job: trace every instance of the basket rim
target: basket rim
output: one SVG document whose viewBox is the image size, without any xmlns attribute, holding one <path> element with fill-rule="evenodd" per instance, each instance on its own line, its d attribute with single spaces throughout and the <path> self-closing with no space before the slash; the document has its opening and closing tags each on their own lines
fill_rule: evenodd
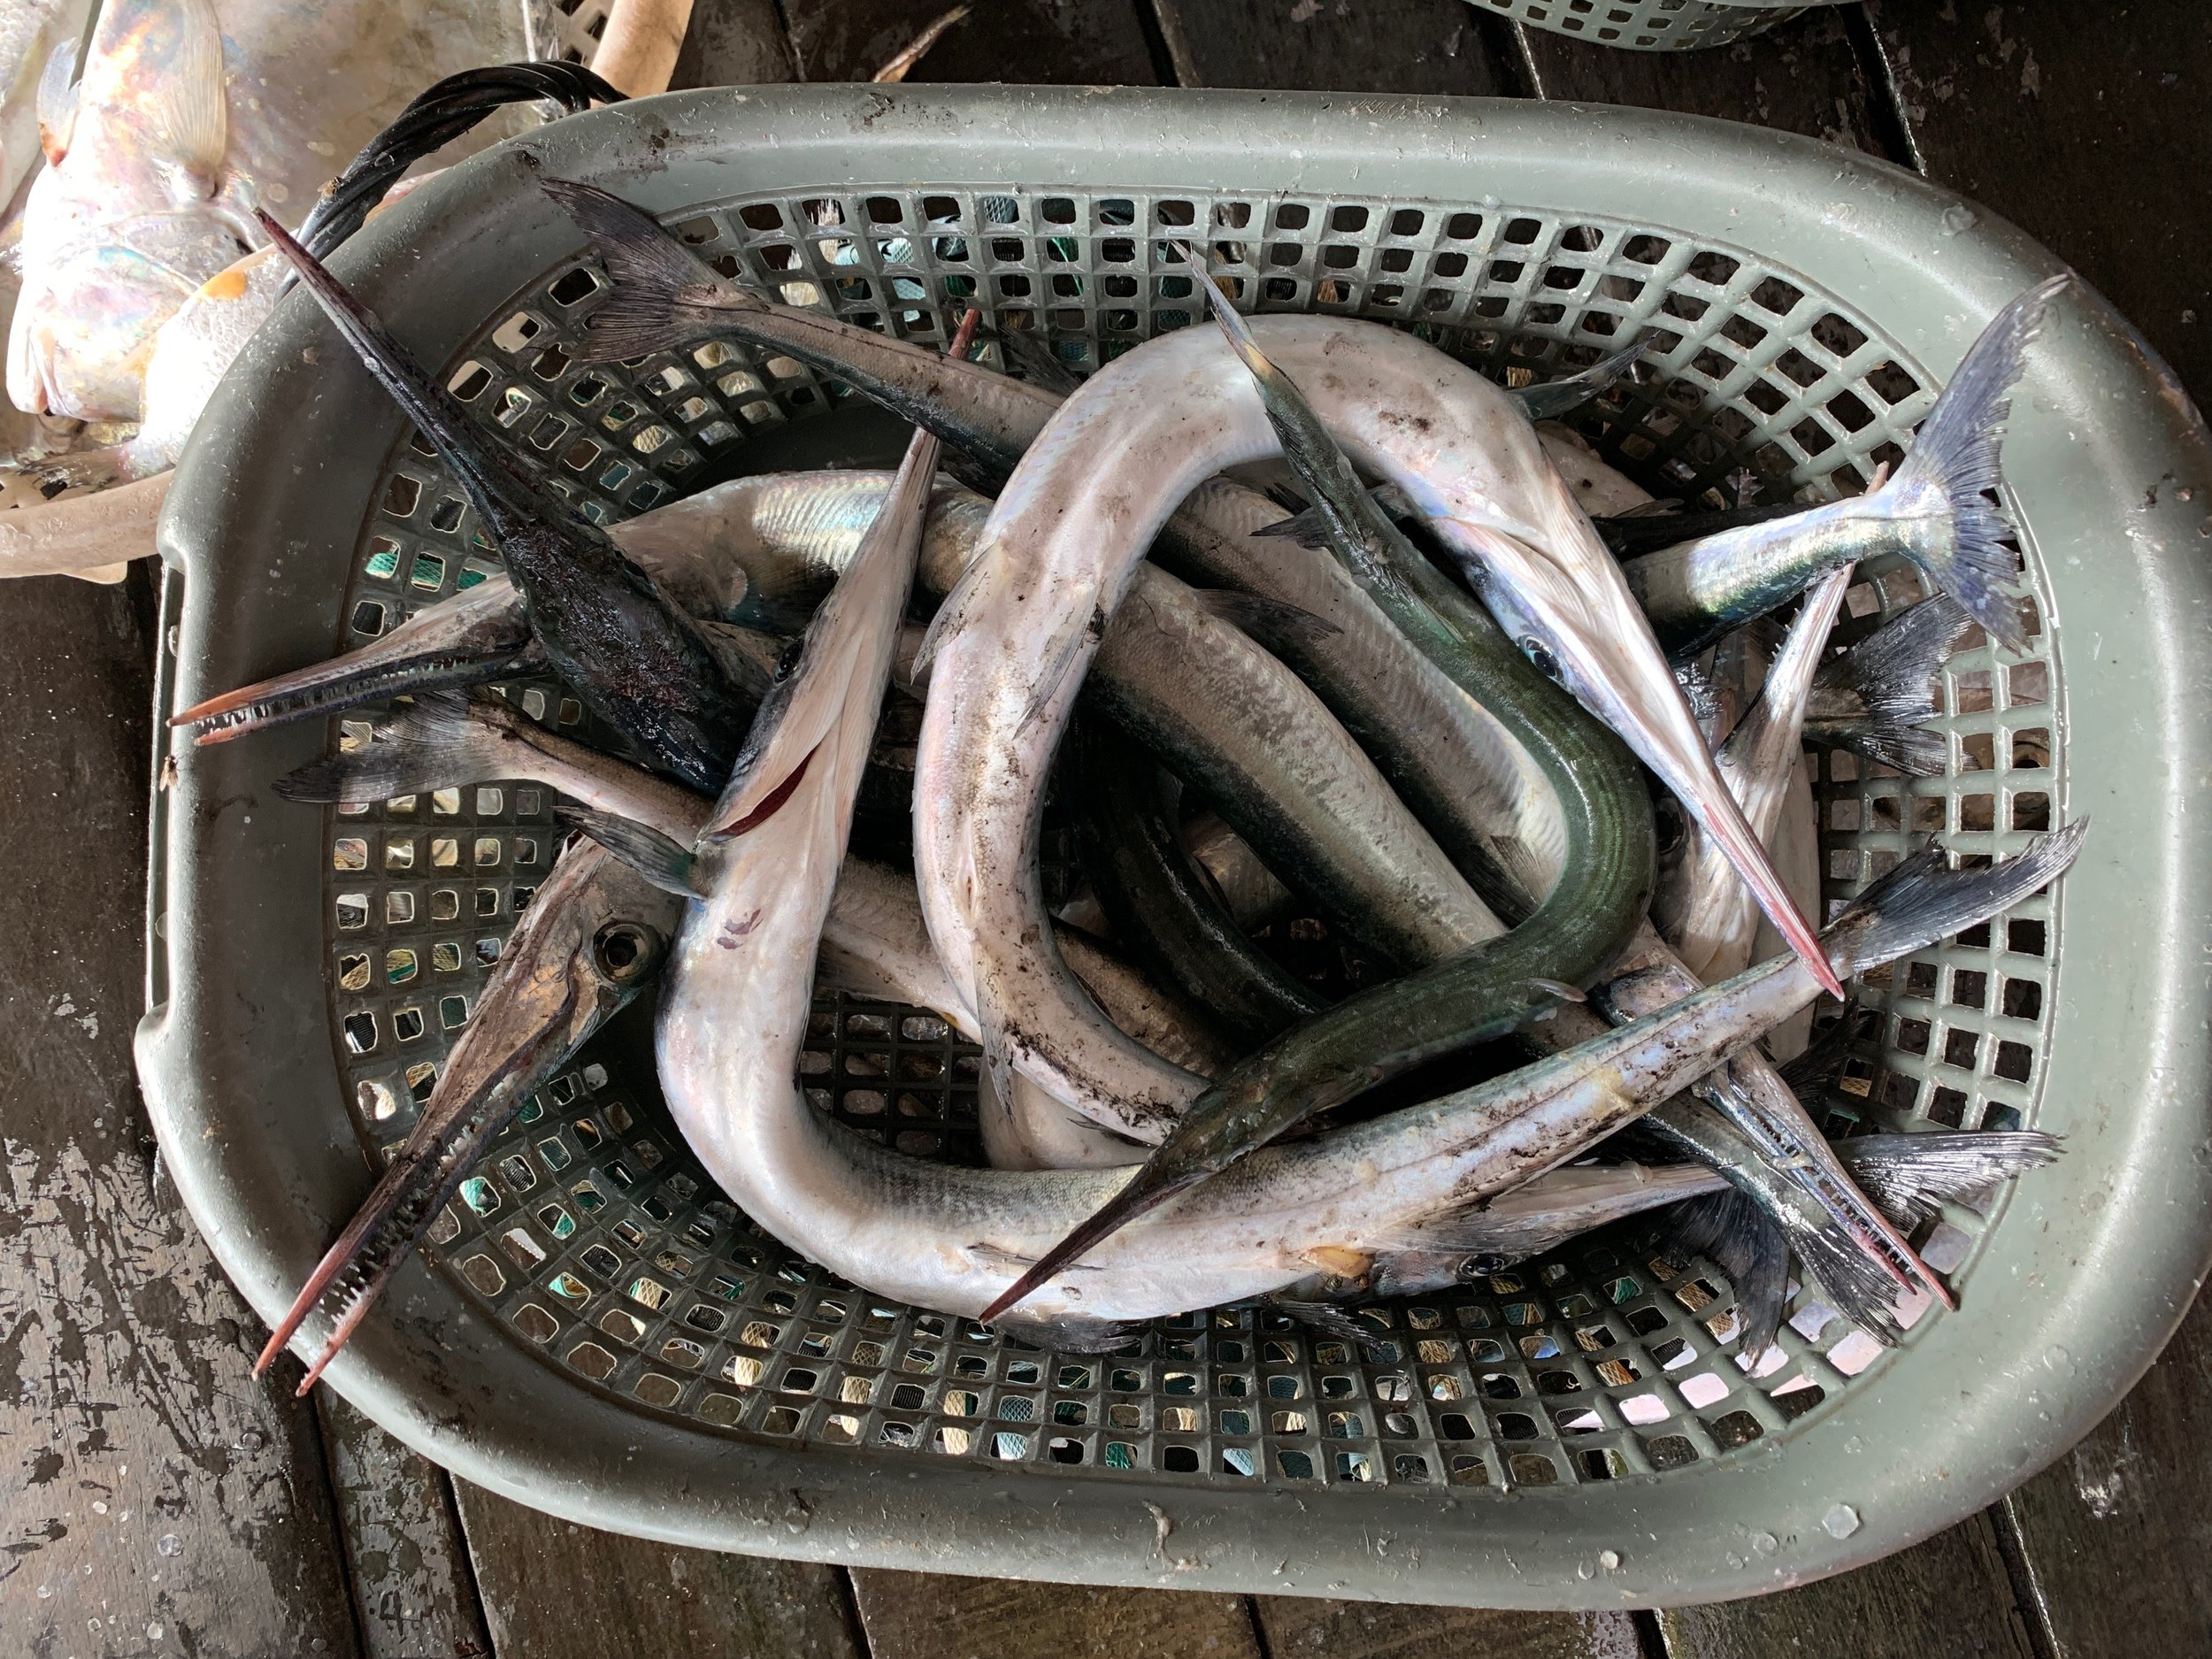
<svg viewBox="0 0 2212 1659">
<path fill-rule="evenodd" d="M 686 1545 L 868 1565 L 1106 1583 L 1547 1609 L 1673 1605 L 1756 1593 L 1857 1566 L 1954 1523 L 2060 1455 L 2140 1376 L 2186 1310 L 2212 1246 L 2212 1169 L 2195 1155 L 2212 1126 L 2212 1056 L 2193 1041 L 2212 1008 L 2199 962 L 2212 940 L 2212 827 L 2189 813 L 2184 770 L 2160 758 L 2205 736 L 2212 643 L 2171 622 L 2212 597 L 2212 568 L 2195 551 L 2212 486 L 2212 441 L 2172 375 L 2098 296 L 2081 289 L 2061 306 L 2014 401 L 2015 496 L 2054 609 L 2060 719 L 2100 741 L 2069 741 L 2062 818 L 2097 815 L 2100 831 L 2057 895 L 2060 936 L 2103 976 L 2072 1009 L 2057 994 L 2040 1125 L 2070 1135 L 2070 1155 L 2014 1196 L 1982 1245 L 1974 1296 L 1916 1332 L 1909 1356 L 1795 1432 L 1782 1453 L 1732 1461 L 1725 1481 L 1678 1478 L 1505 1493 L 1405 1487 L 1240 1492 L 1125 1476 L 1084 1481 L 728 1437 L 624 1408 L 565 1379 L 417 1263 L 329 1373 L 340 1393 L 403 1441 L 480 1485 L 580 1522 Z M 1814 141 L 1695 117 L 1508 100 L 1110 88 L 795 87 L 671 94 L 572 118 L 485 152 L 410 196 L 342 250 L 340 273 L 434 361 L 481 325 L 438 296 L 566 255 L 579 240 L 536 196 L 524 158 L 669 213 L 713 196 L 908 179 L 1081 188 L 1115 155 L 1118 186 L 1198 190 L 1247 178 L 1310 193 L 1497 198 L 1651 221 L 1772 252 L 1886 324 L 1917 362 L 1948 373 L 1989 315 L 2059 264 L 2015 228 L 1908 173 Z M 324 987 L 270 947 L 300 925 L 281 901 L 320 887 L 319 851 L 255 810 L 275 772 L 320 752 L 321 727 L 175 755 L 173 786 L 154 795 L 148 1011 L 136 1051 L 157 1138 L 193 1219 L 257 1313 L 275 1315 L 358 1193 L 362 1174 L 327 1042 L 285 1040 L 327 1027 Z M 303 294 L 291 296 L 242 352 L 193 437 L 161 524 L 165 650 L 156 710 L 328 649 L 338 603 L 303 534 L 319 512 L 349 526 L 403 422 Z M 1839 1540 L 1820 1525 L 1840 1501 L 1865 1523 Z M 1174 147 L 1133 148 L 1129 134 L 1171 131 Z M 2110 1265 L 2125 1263 L 2124 1294 L 2102 1294 Z M 864 136 L 872 175 L 852 173 Z M 297 452 L 286 473 L 259 457 Z"/>
</svg>

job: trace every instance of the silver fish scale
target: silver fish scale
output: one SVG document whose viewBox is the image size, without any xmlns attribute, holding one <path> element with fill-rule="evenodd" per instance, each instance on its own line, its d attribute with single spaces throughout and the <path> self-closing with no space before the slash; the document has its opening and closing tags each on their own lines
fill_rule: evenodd
<svg viewBox="0 0 2212 1659">
<path fill-rule="evenodd" d="M 1043 1351 L 954 1317 L 882 1302 L 794 1258 L 718 1198 L 672 1130 L 653 1086 L 601 1041 L 536 1098 L 437 1224 L 429 1256 L 551 1365 L 635 1407 L 775 1440 L 883 1448 L 1080 1474 L 1306 1488 L 1345 1481 L 1518 1487 L 1672 1474 L 1776 1439 L 1889 1363 L 1873 1343 L 1801 1292 L 1767 1370 L 1752 1378 L 1736 1363 L 1732 1292 L 1710 1262 L 1670 1260 L 1621 1228 L 1471 1286 L 1354 1311 L 1376 1334 L 1371 1351 L 1266 1310 L 1215 1310 L 1161 1323 L 1115 1356 Z M 975 299 L 995 330 L 1033 332 L 1079 373 L 1197 316 L 1198 303 L 1166 240 L 1205 234 L 1220 267 L 1261 306 L 1398 319 L 1510 384 L 1555 377 L 1645 332 L 1656 340 L 1656 379 L 1579 418 L 1601 453 L 1656 493 L 1719 505 L 1747 468 L 1772 496 L 1856 490 L 1928 408 L 1933 389 L 1863 315 L 1747 251 L 1646 226 L 1491 204 L 1239 196 L 1041 195 L 1006 187 L 738 200 L 678 223 L 705 257 L 784 298 L 936 343 L 943 312 Z M 388 1149 L 404 1137 L 506 932 L 549 865 L 551 800 L 530 785 L 504 785 L 330 814 L 326 897 L 334 1025 L 364 1143 Z M 725 340 L 627 365 L 579 368 L 565 353 L 600 293 L 589 265 L 549 271 L 451 362 L 447 380 L 589 517 L 610 522 L 737 469 L 745 441 L 834 408 L 851 395 L 789 359 Z M 2048 902 L 2037 897 L 1973 933 L 1902 961 L 1859 988 L 1882 1020 L 1851 1061 L 1834 1127 L 2009 1126 L 2035 1120 L 2056 941 Z M 1836 905 L 1937 828 L 1963 851 L 2012 852 L 2049 817 L 2062 763 L 2055 677 L 2039 595 L 2027 656 L 2001 660 L 1973 633 L 1943 676 L 1947 777 L 1911 780 L 1846 754 L 1816 763 L 1827 900 Z M 830 997 L 818 1004 L 799 1080 L 840 1121 L 914 1155 L 973 1160 L 975 1053 L 928 1013 Z M 419 442 L 399 445 L 361 535 L 345 647 L 498 567 L 449 475 Z M 1988 1217 L 1955 1206 L 1915 1241 L 1962 1284 Z M 1901 565 L 1870 567 L 1847 603 L 1863 618 L 1914 602 L 1918 579 Z M 556 684 L 508 687 L 533 716 L 575 729 L 583 713 Z"/>
</svg>

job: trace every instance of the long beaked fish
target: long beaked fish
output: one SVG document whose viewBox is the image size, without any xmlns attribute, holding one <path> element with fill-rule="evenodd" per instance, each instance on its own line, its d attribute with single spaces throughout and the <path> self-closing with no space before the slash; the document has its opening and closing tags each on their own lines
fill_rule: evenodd
<svg viewBox="0 0 2212 1659">
<path fill-rule="evenodd" d="M 1955 600 L 1995 641 L 2016 651 L 2025 644 L 2019 604 L 2012 592 L 2017 557 L 2003 541 L 2011 530 L 1984 494 L 1999 485 L 1998 455 L 2015 384 L 2050 305 L 2072 280 L 2070 273 L 2047 280 L 2005 305 L 1978 337 L 1920 427 L 1895 475 L 1863 495 L 1766 522 L 1741 526 L 1627 561 L 1620 570 L 1667 649 L 1679 658 L 1693 656 L 1729 629 L 1785 603 L 1824 570 L 1888 552 L 1912 559 L 1932 585 Z"/>
<path fill-rule="evenodd" d="M 753 711 L 695 620 L 601 530 L 547 495 L 499 444 L 475 426 L 459 403 L 360 303 L 273 220 L 261 215 L 263 227 L 337 329 L 454 470 L 463 492 L 498 544 L 507 568 L 527 601 L 533 634 L 549 662 L 590 710 L 680 780 L 705 791 L 726 778 Z"/>
<path fill-rule="evenodd" d="M 800 1027 L 772 1053 L 704 1043 L 709 1022 L 693 1020 L 682 1042 L 662 1045 L 663 1075 L 671 1106 L 710 1173 L 749 1215 L 787 1246 L 856 1284 L 959 1317 L 987 1317 L 1023 1298 L 1016 1320 L 1135 1321 L 1279 1291 L 1328 1264 L 1457 1238 L 1451 1219 L 1573 1157 L 1816 995 L 1821 985 L 1798 958 L 1782 956 L 1647 1018 L 1502 1079 L 1306 1142 L 1264 1148 L 1216 1180 L 1179 1194 L 1036 1284 L 1025 1270 L 1131 1178 L 1118 1171 L 990 1172 L 924 1164 L 865 1143 L 809 1110 L 789 1075 Z M 1833 970 L 1855 973 L 1996 912 L 2046 884 L 2071 859 L 2081 833 L 2078 825 L 1989 871 L 1945 871 L 1939 854 L 1908 860 L 1827 930 Z M 771 977 L 771 964 L 728 952 L 701 964 L 716 976 L 686 992 L 702 1008 L 747 1010 L 745 1026 L 772 1029 L 747 982 Z M 748 915 L 769 895 L 742 889 L 726 895 Z"/>
<path fill-rule="evenodd" d="M 324 1256 L 270 1337 L 256 1363 L 256 1375 L 265 1371 L 326 1298 L 334 1298 L 334 1322 L 311 1360 L 298 1391 L 303 1396 L 350 1336 L 471 1168 L 533 1092 L 552 1079 L 595 1030 L 636 994 L 660 969 L 681 907 L 595 845 L 586 842 L 567 850 L 508 941 L 415 1125 L 360 1209 Z"/>
</svg>

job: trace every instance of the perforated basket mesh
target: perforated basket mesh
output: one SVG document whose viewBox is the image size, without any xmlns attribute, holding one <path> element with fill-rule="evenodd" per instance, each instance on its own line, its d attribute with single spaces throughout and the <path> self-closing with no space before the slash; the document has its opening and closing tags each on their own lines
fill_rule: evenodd
<svg viewBox="0 0 2212 1659">
<path fill-rule="evenodd" d="M 1832 0 L 1810 0 L 1810 4 L 1728 4 L 1722 0 L 1468 0 L 1470 4 L 1542 29 L 1630 50 L 1673 50 L 1728 45 Z"/>
<path fill-rule="evenodd" d="M 1710 1263 L 1669 1260 L 1618 1230 L 1466 1288 L 1354 1310 L 1375 1337 L 1371 1350 L 1263 1311 L 1201 1312 L 1164 1323 L 1112 1356 L 1042 1352 L 963 1320 L 885 1302 L 790 1256 L 715 1194 L 672 1131 L 647 1072 L 626 1072 L 603 1044 L 534 1101 L 431 1235 L 435 1259 L 548 1364 L 641 1409 L 792 1442 L 863 1445 L 1110 1479 L 1118 1471 L 1241 1486 L 1373 1482 L 1525 1487 L 1686 1471 L 1771 1441 L 1899 1363 L 1801 1293 L 1777 1356 L 1755 1378 L 1737 1363 L 1732 1291 Z M 1603 454 L 1661 495 L 1718 503 L 1747 469 L 1772 495 L 1860 488 L 1930 405 L 1934 389 L 1872 319 L 1751 252 L 1651 224 L 1442 200 L 1142 194 L 1104 184 L 1086 194 L 866 187 L 700 204 L 671 222 L 718 267 L 783 297 L 928 342 L 972 299 L 996 329 L 1035 332 L 1079 371 L 1199 315 L 1191 285 L 1164 242 L 1202 230 L 1248 303 L 1401 321 L 1501 380 L 1548 379 L 1640 334 L 1655 340 L 1657 382 L 1586 419 Z M 401 1141 L 554 844 L 546 792 L 509 786 L 413 798 L 329 818 L 328 929 L 334 1025 L 365 1140 L 387 1148 Z M 552 471 L 585 513 L 603 522 L 668 499 L 706 473 L 741 471 L 749 439 L 833 412 L 851 396 L 794 362 L 726 340 L 618 367 L 577 368 L 564 349 L 602 290 L 592 266 L 569 261 L 501 304 L 446 371 L 457 394 Z M 2049 904 L 2039 898 L 1975 933 L 1884 970 L 1862 987 L 1881 1022 L 1850 1065 L 1834 1127 L 2003 1126 L 2033 1120 L 2047 1013 Z M 1937 829 L 1961 852 L 2009 852 L 2049 821 L 2058 741 L 2040 600 L 2024 657 L 2001 657 L 1972 634 L 1944 674 L 1947 775 L 1918 781 L 1840 754 L 1817 763 L 1826 894 L 1832 908 Z M 975 1054 L 932 1014 L 832 997 L 818 1003 L 800 1077 L 818 1108 L 915 1156 L 973 1156 Z M 445 471 L 418 438 L 398 447 L 363 529 L 343 645 L 357 644 L 497 565 Z M 1917 1242 L 1962 1285 L 1985 1218 L 1955 1208 Z M 1916 575 L 1901 565 L 1867 570 L 1849 608 L 1868 621 L 1921 596 Z M 581 711 L 555 687 L 509 687 L 533 716 L 572 726 Z"/>
</svg>

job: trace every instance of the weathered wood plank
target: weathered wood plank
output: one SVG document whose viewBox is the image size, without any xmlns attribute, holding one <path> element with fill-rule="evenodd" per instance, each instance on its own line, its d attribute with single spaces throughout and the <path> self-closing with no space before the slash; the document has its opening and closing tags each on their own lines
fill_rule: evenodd
<svg viewBox="0 0 2212 1659">
<path fill-rule="evenodd" d="M 852 1573 L 855 1594 L 872 1659 L 1262 1659 L 1244 1597 L 1159 1590 L 1098 1589 L 1021 1581 L 862 1569 Z"/>
<path fill-rule="evenodd" d="M 796 79 L 796 65 L 774 0 L 696 0 L 671 82 L 672 89 L 733 85 L 757 85 L 785 82 Z"/>
<path fill-rule="evenodd" d="M 133 1072 L 130 1041 L 141 1008 L 151 644 L 142 579 L 110 589 L 50 576 L 9 583 L 0 619 L 0 932 L 14 943 L 0 972 L 0 1646 L 12 1655 L 115 1655 L 179 1651 L 226 1659 L 357 1651 L 312 1412 L 290 1402 L 290 1381 L 256 1385 L 249 1372 L 261 1333 L 154 1171 L 155 1153 Z"/>
<path fill-rule="evenodd" d="M 442 1471 L 400 1444 L 326 1386 L 316 1396 L 365 1659 L 471 1659 L 491 1652 L 452 1501 L 449 1481 Z"/>
<path fill-rule="evenodd" d="M 692 1655 L 716 1659 L 862 1659 L 837 1569 L 681 1548 L 580 1527 L 457 1480 L 453 1486 L 493 1647 L 500 1659 L 567 1659 L 568 1655 Z"/>
<path fill-rule="evenodd" d="M 995 81 L 1063 84 L 1157 84 L 1162 75 L 1152 57 L 1143 0 L 989 0 L 946 34 L 907 76 L 915 84 Z M 926 25 L 949 8 L 949 0 L 784 0 L 781 7 L 803 81 L 865 81 L 912 42 Z"/>
<path fill-rule="evenodd" d="M 1509 63 L 1509 35 L 1501 24 L 1456 0 L 1155 0 L 1177 81 L 1188 86 L 1508 96 L 1521 90 Z"/>
<path fill-rule="evenodd" d="M 2212 1419 L 2212 1307 L 2200 1299 L 2160 1360 L 2108 1419 L 2055 1466 L 2017 1491 L 2003 1506 L 2032 1593 L 2060 1659 L 2091 1659 L 2124 1651 L 2159 1659 L 2212 1653 L 2212 1588 L 2202 1565 L 2212 1554 L 2212 1473 L 2204 1451 L 2203 1425 Z"/>
<path fill-rule="evenodd" d="M 1670 1659 L 1769 1659 L 1788 1654 L 1855 1659 L 2032 1659 L 2033 1649 L 2011 1595 L 1986 1517 L 1978 1517 L 1870 1567 L 1824 1582 L 1753 1600 L 1663 1612 L 1658 1617 Z"/>
<path fill-rule="evenodd" d="M 2212 397 L 2212 262 L 2204 257 L 2203 234 L 2212 220 L 2212 122 L 2206 119 L 2208 88 L 2212 88 L 2212 30 L 2200 0 L 2131 0 L 2127 5 L 2091 8 L 2064 0 L 2019 0 L 1938 7 L 1917 0 L 1891 0 L 1873 9 L 1903 109 L 1930 176 L 1979 199 L 2047 244 L 2099 288 L 2175 367 L 2200 404 Z"/>
<path fill-rule="evenodd" d="M 1902 162 L 1884 92 L 1862 69 L 1844 9 L 1822 9 L 1731 47 L 1680 53 L 1626 51 L 1530 28 L 1522 32 L 1532 89 L 1549 99 L 1614 104 L 1711 116 L 1806 134 Z"/>
<path fill-rule="evenodd" d="M 1480 1655 L 1480 1659 L 1640 1659 L 1642 1651 L 1634 1623 L 1626 1613 L 1571 1615 L 1390 1605 L 1260 1596 L 1253 1603 L 1270 1659 L 1441 1659 L 1445 1655 Z"/>
</svg>

